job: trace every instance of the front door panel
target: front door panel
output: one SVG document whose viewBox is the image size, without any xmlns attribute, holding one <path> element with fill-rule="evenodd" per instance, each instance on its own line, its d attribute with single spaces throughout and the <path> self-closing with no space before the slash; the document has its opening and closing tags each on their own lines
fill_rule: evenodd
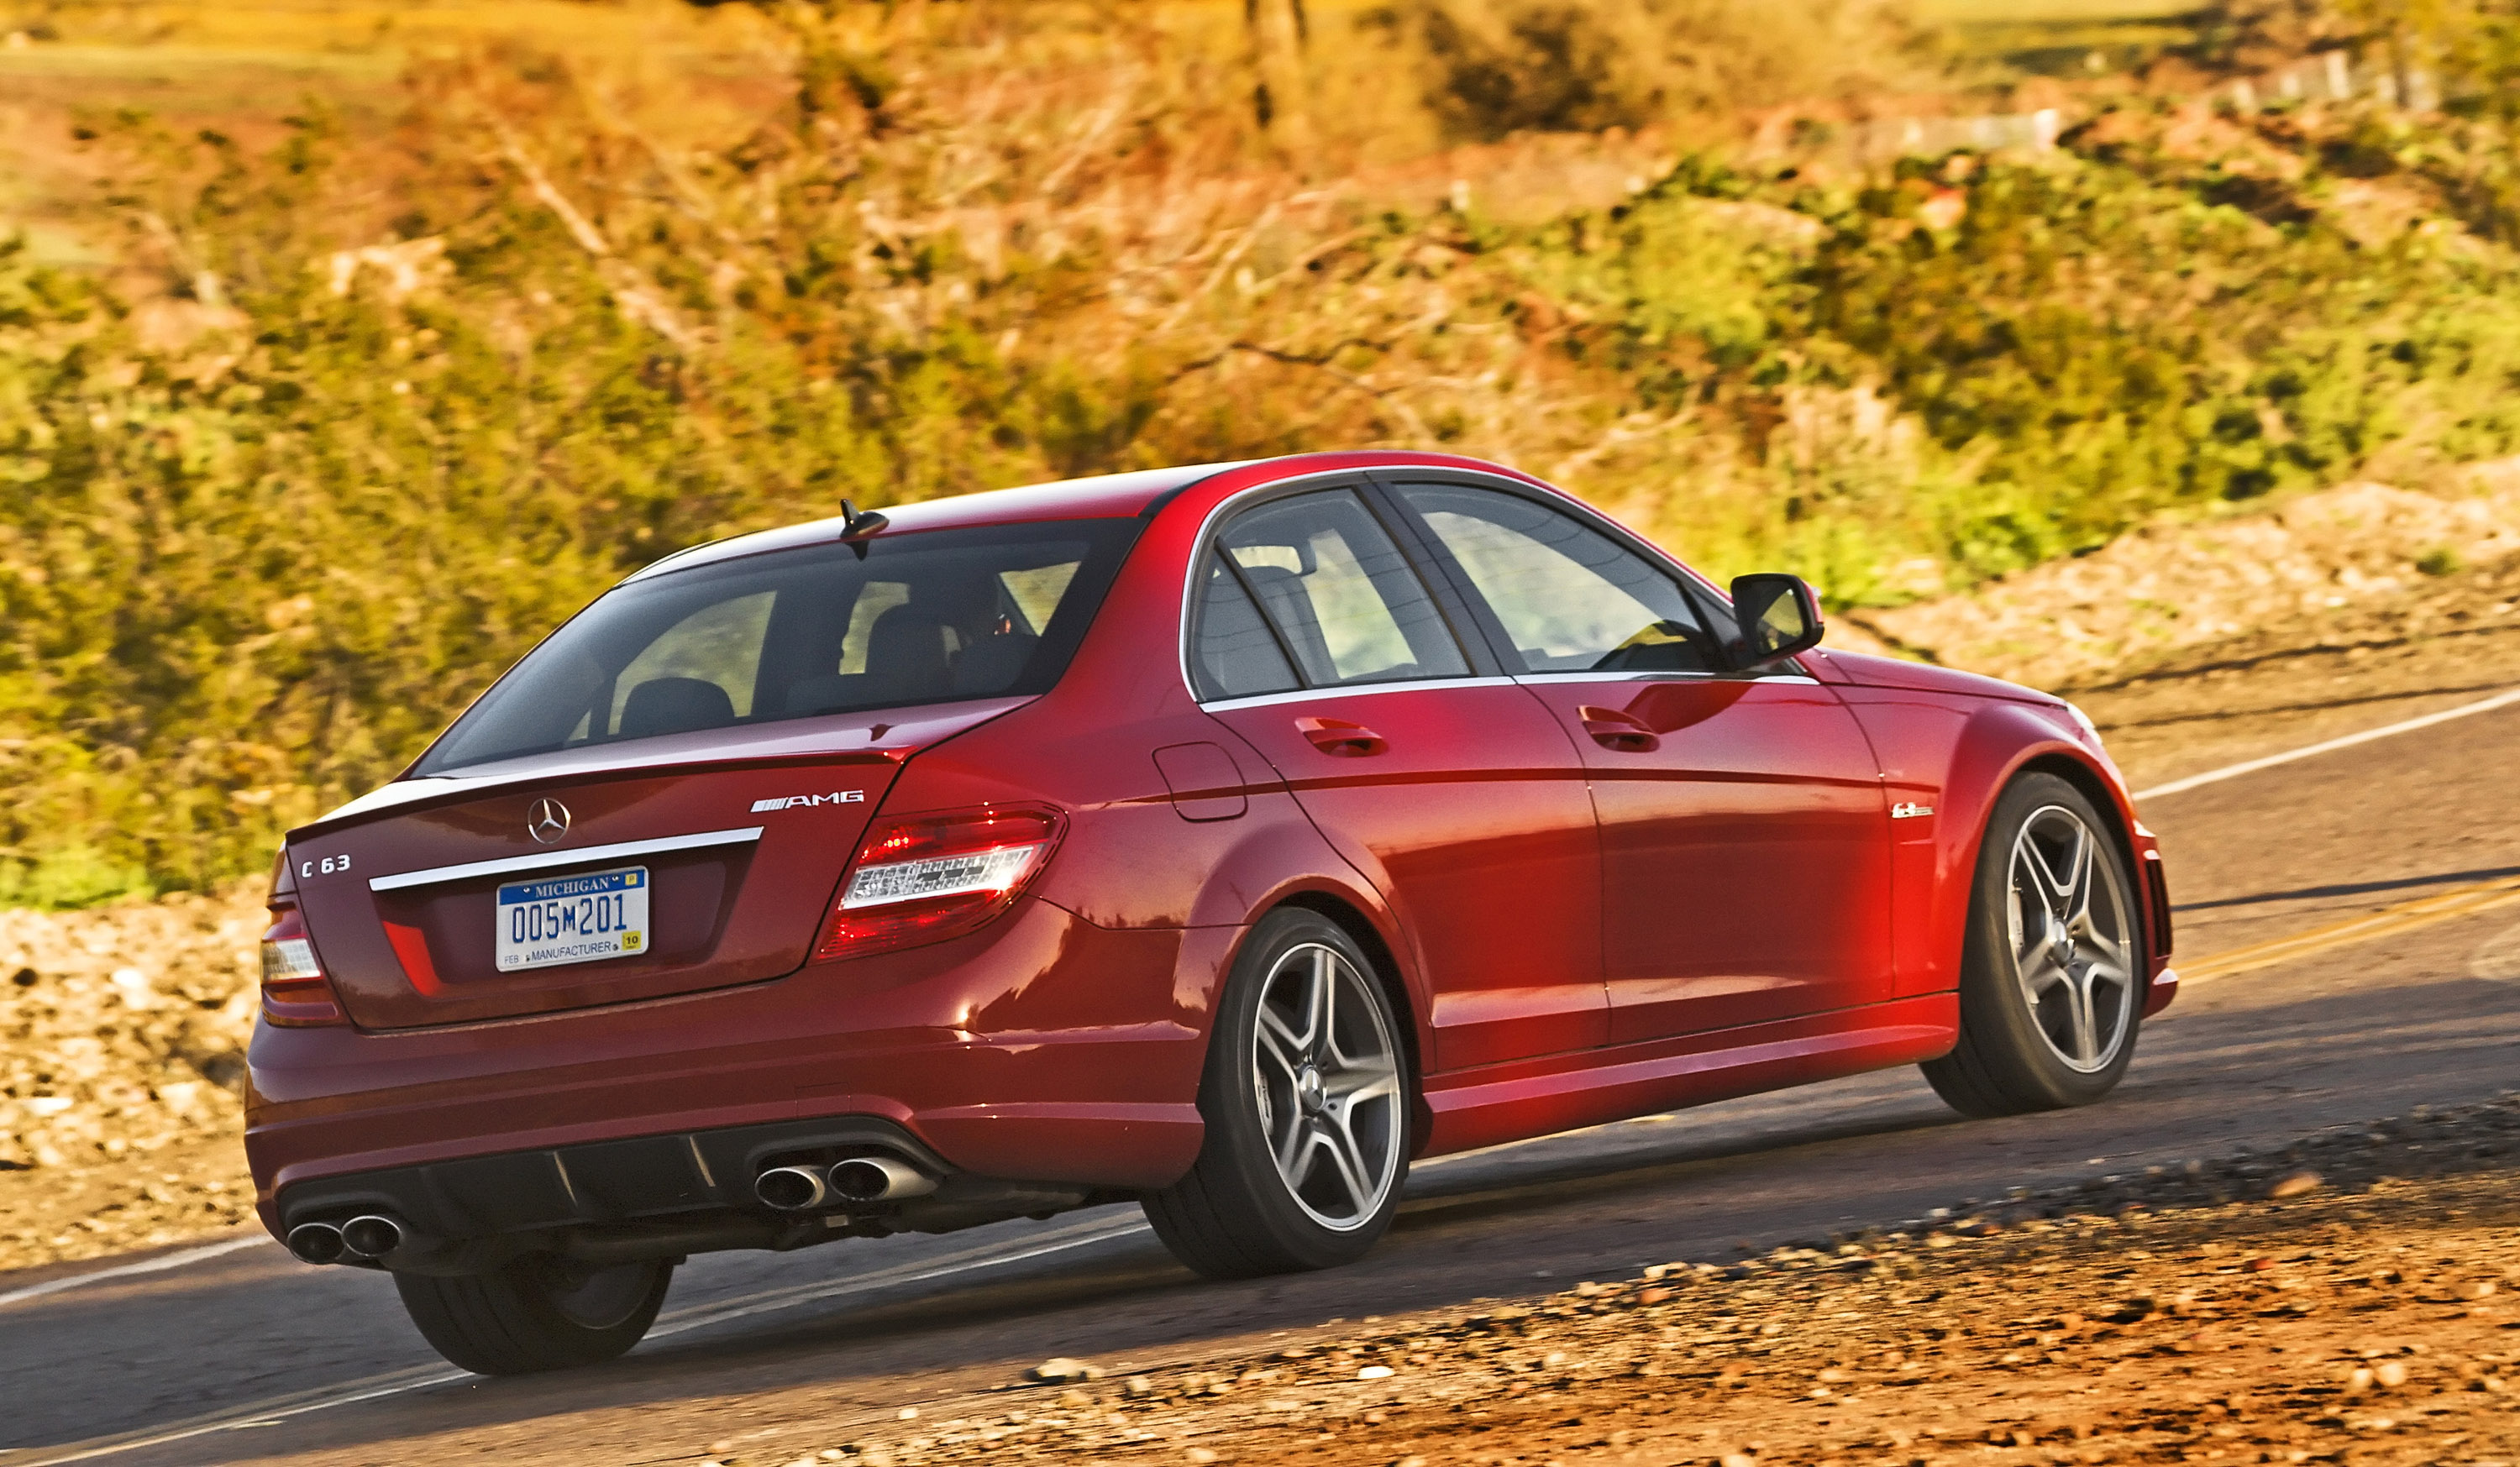
<svg viewBox="0 0 2520 1467">
<path fill-rule="evenodd" d="M 1887 814 L 1876 762 L 1855 718 L 1829 690 L 1780 663 L 1754 677 L 1736 673 L 1720 604 L 1617 531 L 1562 504 L 1498 484 L 1394 477 L 1391 496 L 1461 593 L 1500 660 L 1548 707 L 1579 750 L 1592 783 L 1601 841 L 1604 964 L 1614 1044 L 1725 1028 L 1854 1005 L 1890 997 Z"/>
<path fill-rule="evenodd" d="M 1602 842 L 1605 972 L 1614 1043 L 1723 1029 L 1890 999 L 1887 810 L 1869 746 L 1851 715 L 1827 689 L 1801 678 L 1541 678 L 1528 684 L 1579 742 L 1591 777 Z"/>
</svg>

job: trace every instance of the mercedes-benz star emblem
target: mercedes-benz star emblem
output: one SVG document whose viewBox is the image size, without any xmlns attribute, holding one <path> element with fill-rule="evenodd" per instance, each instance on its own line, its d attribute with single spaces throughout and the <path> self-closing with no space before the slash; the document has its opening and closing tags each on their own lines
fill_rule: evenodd
<svg viewBox="0 0 2520 1467">
<path fill-rule="evenodd" d="M 529 834 L 537 843 L 550 844 L 562 839 L 569 829 L 571 819 L 569 810 L 559 801 L 548 797 L 537 798 L 528 809 L 526 825 Z"/>
</svg>

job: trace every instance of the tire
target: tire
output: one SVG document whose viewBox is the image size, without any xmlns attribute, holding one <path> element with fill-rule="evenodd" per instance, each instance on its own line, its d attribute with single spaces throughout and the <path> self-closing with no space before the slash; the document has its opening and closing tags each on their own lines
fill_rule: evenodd
<svg viewBox="0 0 2520 1467">
<path fill-rule="evenodd" d="M 1959 986 L 1959 1041 L 1950 1055 L 1922 1064 L 1923 1075 L 1946 1102 L 1965 1116 L 1991 1117 L 2081 1106 L 2099 1100 L 2119 1083 L 2134 1055 L 2149 969 L 2138 888 L 2124 851 L 2088 796 L 2059 777 L 2035 772 L 2015 779 L 1995 803 L 1976 864 Z"/>
<path fill-rule="evenodd" d="M 1181 1263 L 1211 1279 L 1240 1278 L 1330 1267 L 1360 1259 L 1388 1229 L 1408 1168 L 1413 1089 L 1399 1025 L 1377 970 L 1338 925 L 1312 911 L 1283 908 L 1261 920 L 1244 944 L 1221 999 L 1198 1100 L 1206 1137 L 1191 1173 L 1143 1203 L 1152 1228 Z"/>
<path fill-rule="evenodd" d="M 587 1271 L 551 1259 L 524 1259 L 492 1273 L 449 1277 L 397 1272 L 394 1280 L 406 1310 L 419 1331 L 441 1356 L 458 1366 L 484 1375 L 523 1374 L 598 1363 L 624 1355 L 646 1334 L 663 1300 L 675 1266 L 669 1262 L 646 1262 Z"/>
</svg>

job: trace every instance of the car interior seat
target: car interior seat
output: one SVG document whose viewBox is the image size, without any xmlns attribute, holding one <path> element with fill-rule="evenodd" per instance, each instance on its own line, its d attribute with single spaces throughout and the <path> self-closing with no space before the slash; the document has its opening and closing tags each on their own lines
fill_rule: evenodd
<svg viewBox="0 0 2520 1467">
<path fill-rule="evenodd" d="M 1297 656 L 1307 677 L 1317 683 L 1335 683 L 1339 676 L 1328 650 L 1316 608 L 1300 573 L 1278 565 L 1243 566 L 1243 575 Z"/>
<path fill-rule="evenodd" d="M 943 615 L 915 600 L 885 610 L 874 623 L 869 636 L 866 661 L 870 699 L 905 701 L 946 695 L 953 688 L 953 658 L 961 641 Z"/>
<path fill-rule="evenodd" d="M 620 715 L 618 737 L 642 737 L 725 727 L 737 721 L 730 694 L 716 683 L 686 677 L 668 677 L 647 680 L 632 688 Z"/>
</svg>

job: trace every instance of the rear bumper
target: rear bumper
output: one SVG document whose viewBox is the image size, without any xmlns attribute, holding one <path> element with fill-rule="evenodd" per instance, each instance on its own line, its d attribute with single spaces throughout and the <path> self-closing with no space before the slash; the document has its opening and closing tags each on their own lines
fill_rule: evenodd
<svg viewBox="0 0 2520 1467">
<path fill-rule="evenodd" d="M 777 981 L 658 1000 L 445 1028 L 389 1032 L 258 1027 L 251 1048 L 247 1146 L 264 1222 L 276 1229 L 298 1189 L 323 1181 L 458 1162 L 803 1122 L 867 1121 L 894 1128 L 953 1169 L 984 1177 L 1121 1189 L 1161 1187 L 1190 1168 L 1202 1136 L 1195 1104 L 1210 997 L 1239 928 L 1108 931 L 1035 898 L 977 935 L 929 948 L 806 968 Z M 648 1160 L 604 1204 L 631 1216 L 684 1183 L 684 1173 Z M 750 1174 L 713 1183 L 749 1196 Z"/>
</svg>

